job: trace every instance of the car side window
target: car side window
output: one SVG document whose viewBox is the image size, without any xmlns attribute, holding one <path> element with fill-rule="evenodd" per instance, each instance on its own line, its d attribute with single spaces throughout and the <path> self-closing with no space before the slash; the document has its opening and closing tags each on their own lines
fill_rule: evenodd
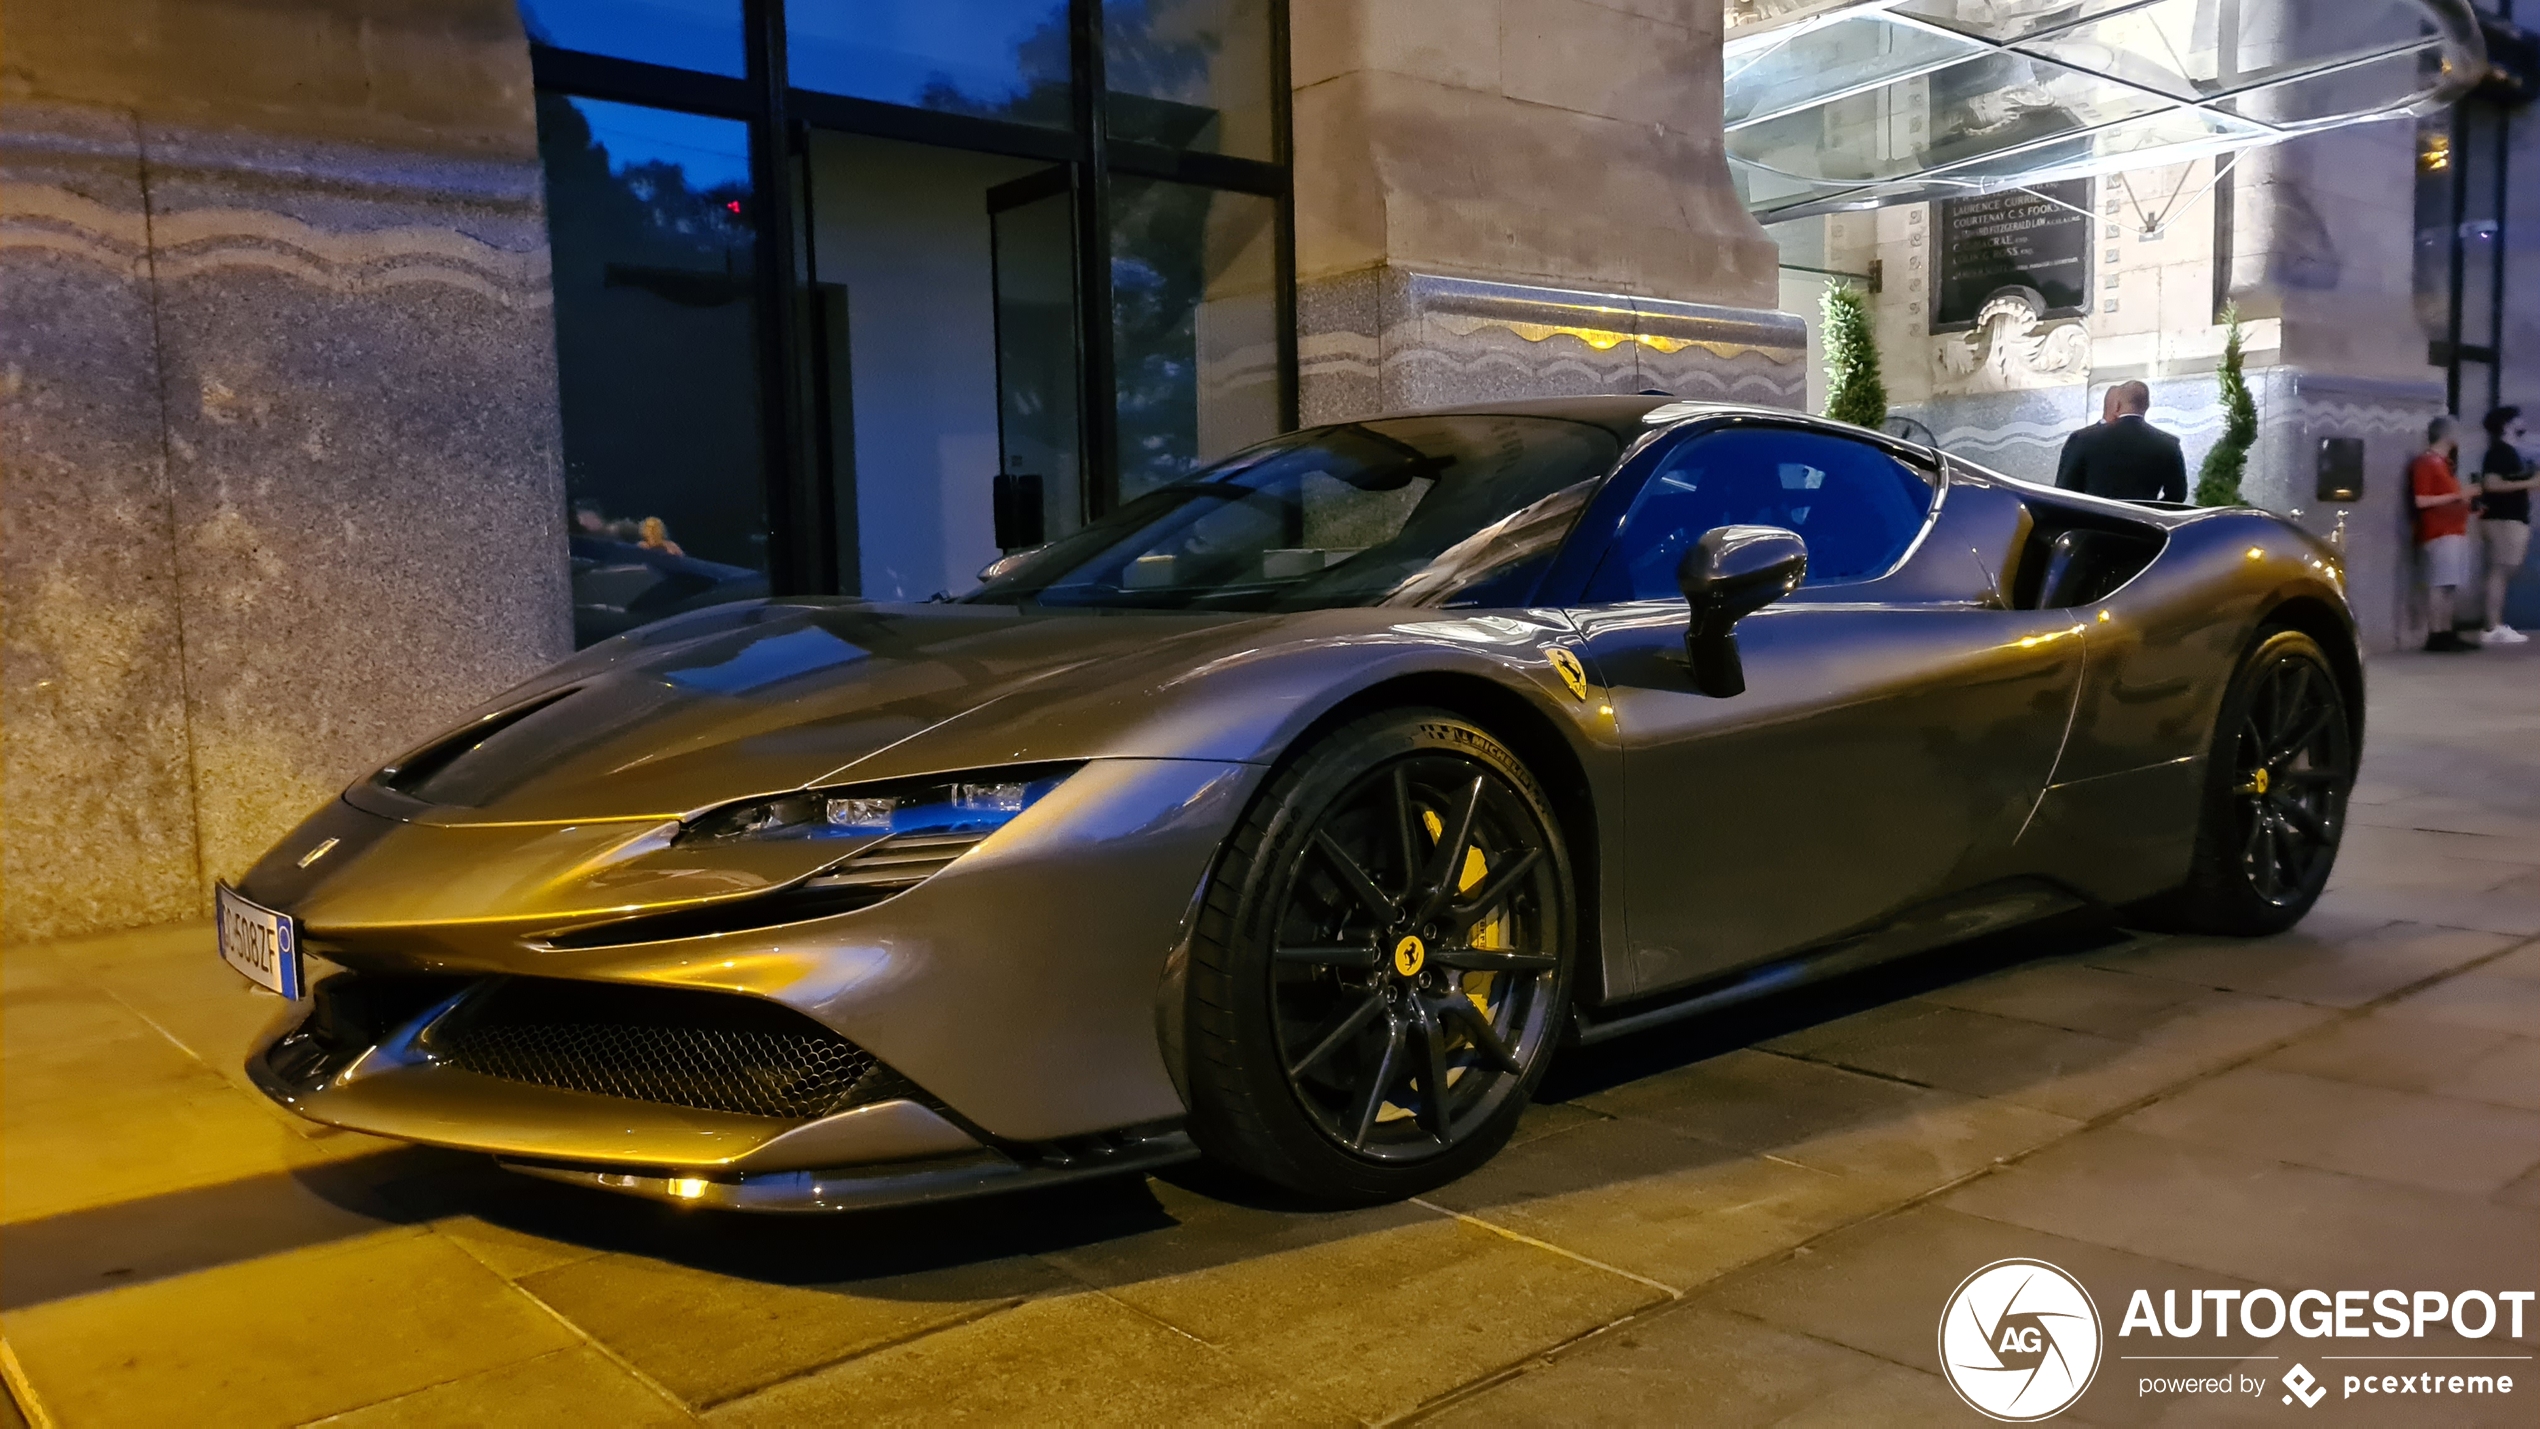
<svg viewBox="0 0 2540 1429">
<path fill-rule="evenodd" d="M 1885 573 L 1903 556 L 1924 523 L 1935 494 L 1930 482 L 1876 447 L 1836 436 L 1788 429 L 1730 429 L 1697 437 L 1668 453 L 1645 485 L 1589 584 L 1588 598 L 1596 603 L 1677 598 L 1677 569 L 1686 550 L 1706 532 L 1726 524 L 1781 526 L 1800 535 L 1809 551 L 1806 584 L 1814 586 L 1869 579 Z"/>
</svg>

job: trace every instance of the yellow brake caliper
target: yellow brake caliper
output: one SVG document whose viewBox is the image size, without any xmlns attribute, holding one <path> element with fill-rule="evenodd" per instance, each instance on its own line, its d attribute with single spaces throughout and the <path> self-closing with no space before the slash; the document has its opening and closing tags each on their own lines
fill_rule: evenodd
<svg viewBox="0 0 2540 1429">
<path fill-rule="evenodd" d="M 1468 970 L 1461 975 L 1461 987 L 1469 999 L 1488 1017 L 1490 1011 L 1488 1000 L 1495 974 Z M 1458 880 L 1457 892 L 1466 893 L 1482 883 L 1488 874 L 1487 860 L 1478 847 L 1469 847 Z M 1489 921 L 1476 927 L 1468 943 L 1475 948 L 1496 948 L 1504 945 L 1504 918 L 1495 914 Z M 1423 810 L 1421 817 L 1424 827 L 1433 843 L 1443 837 L 1442 821 L 1436 812 Z"/>
</svg>

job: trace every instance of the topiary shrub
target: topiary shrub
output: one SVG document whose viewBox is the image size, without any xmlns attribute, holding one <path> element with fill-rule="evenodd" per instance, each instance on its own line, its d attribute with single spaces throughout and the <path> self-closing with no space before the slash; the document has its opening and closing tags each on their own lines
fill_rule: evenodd
<svg viewBox="0 0 2540 1429">
<path fill-rule="evenodd" d="M 2236 306 L 2225 306 L 2223 318 L 2227 328 L 2226 344 L 2218 373 L 2226 412 L 2225 431 L 2201 464 L 2194 500 L 2200 506 L 2246 505 L 2241 489 L 2248 454 L 2258 433 L 2257 411 L 2244 375 L 2242 325 Z"/>
<path fill-rule="evenodd" d="M 1883 428 L 1888 416 L 1888 398 L 1881 378 L 1871 315 L 1862 292 L 1847 285 L 1834 283 L 1825 290 L 1821 307 L 1829 400 L 1824 414 L 1832 419 L 1874 429 Z"/>
</svg>

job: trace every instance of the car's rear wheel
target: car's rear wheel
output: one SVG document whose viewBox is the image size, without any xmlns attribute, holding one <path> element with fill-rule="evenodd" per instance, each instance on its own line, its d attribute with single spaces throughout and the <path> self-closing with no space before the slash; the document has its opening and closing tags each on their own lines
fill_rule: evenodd
<svg viewBox="0 0 2540 1429">
<path fill-rule="evenodd" d="M 1317 743 L 1276 778 L 1229 841 L 1215 872 L 1191 949 L 1185 1028 L 1195 1138 L 1217 1160 L 1320 1200 L 1362 1203 L 1413 1195 L 1465 1174 L 1504 1144 L 1545 1068 L 1565 1015 L 1573 965 L 1573 891 L 1559 827 L 1537 782 L 1511 752 L 1475 724 L 1439 711 L 1397 711 L 1356 721 Z"/>
<path fill-rule="evenodd" d="M 2303 632 L 2286 629 L 2267 633 L 2242 663 L 2225 695 L 2209 760 L 2195 851 L 2187 882 L 2149 910 L 2156 925 L 2194 932 L 2254 936 L 2288 929 L 2310 910 L 2327 882 L 2341 839 L 2356 766 L 2352 718 L 2345 691 L 2318 642 Z"/>
</svg>

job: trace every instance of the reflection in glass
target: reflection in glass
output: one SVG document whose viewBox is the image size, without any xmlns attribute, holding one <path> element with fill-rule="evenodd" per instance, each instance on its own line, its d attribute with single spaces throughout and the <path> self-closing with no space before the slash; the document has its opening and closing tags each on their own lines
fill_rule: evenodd
<svg viewBox="0 0 2540 1429">
<path fill-rule="evenodd" d="M 1276 203 L 1266 198 L 1123 176 L 1114 181 L 1111 262 L 1121 501 L 1171 481 L 1204 462 L 1271 435 L 1279 429 L 1276 292 Z"/>
<path fill-rule="evenodd" d="M 1725 89 L 1724 120 L 1735 125 L 1871 83 L 1907 75 L 1977 51 L 1981 46 L 1976 41 L 1927 28 L 1892 23 L 1883 13 L 1846 18 L 1768 46 L 1752 57 L 1732 57 Z"/>
<path fill-rule="evenodd" d="M 787 54 L 790 83 L 799 88 L 939 111 L 1063 127 L 1070 123 L 1070 54 L 1067 0 L 905 0 L 901 3 L 848 5 L 797 3 L 787 11 Z"/>
<path fill-rule="evenodd" d="M 1620 454 L 1621 442 L 1604 428 L 1581 422 L 1513 415 L 1442 415 L 1369 420 L 1313 430 L 1274 440 L 1156 489 L 1000 574 L 964 599 L 984 603 L 1225 610 L 1310 609 L 1376 605 L 1457 606 L 1519 605 L 1528 600 L 1590 493 Z"/>
<path fill-rule="evenodd" d="M 577 644 L 585 644 L 695 606 L 765 594 L 766 525 L 757 407 L 747 135 L 742 123 L 541 93 L 538 114 L 554 272 L 559 376 Z"/>
<path fill-rule="evenodd" d="M 741 0 L 520 0 L 519 10 L 530 41 L 560 48 L 732 76 L 745 74 Z"/>
<path fill-rule="evenodd" d="M 1078 325 L 1073 191 L 1064 186 L 991 211 L 994 254 L 996 357 L 1002 473 L 1024 483 L 1015 489 L 1025 497 L 1037 484 L 1041 516 L 1036 530 L 1026 521 L 998 541 L 1001 549 L 1032 545 L 1075 529 L 1082 512 L 1079 417 L 1081 396 L 1077 357 Z"/>
<path fill-rule="evenodd" d="M 2143 0 L 1905 0 L 1893 8 L 1899 13 L 1989 39 L 2007 41 L 2066 26 L 2085 18 L 2139 6 Z"/>
<path fill-rule="evenodd" d="M 1266 0 L 1108 0 L 1103 4 L 1105 77 L 1110 96 L 1109 133 L 1116 138 L 1265 160 L 1273 158 L 1269 5 Z"/>
<path fill-rule="evenodd" d="M 1894 178 L 2016 150 L 2031 152 L 2047 140 L 2168 107 L 2160 96 L 2041 60 L 2002 52 L 1961 61 L 1915 82 L 1928 86 L 1929 125 L 1900 125 L 1882 92 L 1853 96 L 1729 133 L 1730 156 L 1805 181 L 1863 181 Z M 2050 149 L 2044 162 L 2061 162 Z"/>
<path fill-rule="evenodd" d="M 1948 179 L 2013 181 L 2029 186 L 2059 179 L 2148 166 L 2152 162 L 2175 163 L 2203 155 L 2226 152 L 2257 140 L 2261 131 L 2223 115 L 2198 109 L 2175 109 L 2147 115 L 2040 148 L 1970 162 L 1946 171 Z M 2141 156 L 2159 154 L 2157 162 Z"/>
<path fill-rule="evenodd" d="M 2244 0 L 2233 9 L 2228 43 L 2211 0 L 2164 0 L 2157 5 L 2098 20 L 2021 46 L 2029 51 L 2193 100 L 2233 92 L 2354 59 L 2416 47 L 2431 38 L 2424 10 L 2412 0 L 2340 0 L 2336 3 Z M 2415 87 L 2412 81 L 2378 93 L 2358 108 L 2376 108 Z"/>
<path fill-rule="evenodd" d="M 2441 47 L 2433 45 L 2244 92 L 2217 103 L 2217 109 L 2271 125 L 2300 127 L 2379 110 L 2398 97 L 2429 89 L 2441 69 Z"/>
<path fill-rule="evenodd" d="M 855 135 L 814 133 L 808 151 L 812 265 L 822 283 L 840 288 L 846 338 L 830 350 L 832 442 L 852 450 L 854 489 L 837 491 L 841 519 L 852 508 L 858 553 L 852 593 L 879 600 L 923 601 L 940 591 L 963 589 L 996 555 L 992 492 L 1000 467 L 998 215 L 1009 187 L 1049 168 L 1040 162 Z"/>
</svg>

